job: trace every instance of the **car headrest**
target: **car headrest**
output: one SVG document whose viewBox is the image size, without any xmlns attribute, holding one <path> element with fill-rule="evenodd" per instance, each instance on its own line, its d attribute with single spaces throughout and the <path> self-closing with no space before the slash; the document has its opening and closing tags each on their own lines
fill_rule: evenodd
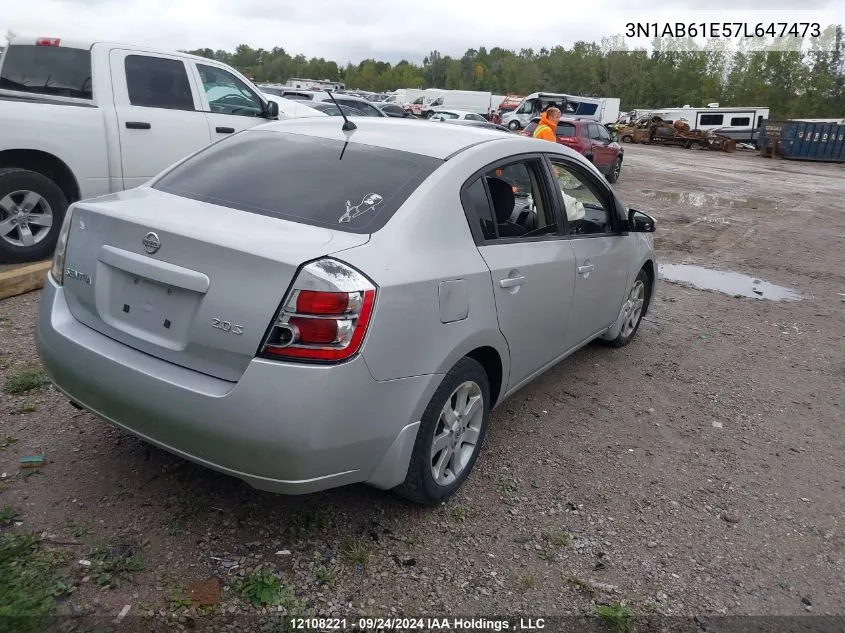
<svg viewBox="0 0 845 633">
<path fill-rule="evenodd" d="M 515 196 L 512 186 L 502 179 L 493 177 L 487 177 L 487 181 L 491 194 L 496 218 L 498 223 L 508 222 L 512 215 L 515 204 Z"/>
</svg>

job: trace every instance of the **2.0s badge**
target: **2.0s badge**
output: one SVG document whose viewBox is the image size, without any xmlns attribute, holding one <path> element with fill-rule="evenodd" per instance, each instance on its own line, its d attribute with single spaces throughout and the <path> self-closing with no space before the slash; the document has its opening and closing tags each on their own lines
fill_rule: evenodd
<svg viewBox="0 0 845 633">
<path fill-rule="evenodd" d="M 229 321 L 219 319 L 213 316 L 211 325 L 215 328 L 222 330 L 222 331 L 238 335 L 243 335 L 243 326 L 241 325 L 234 324 Z"/>
</svg>

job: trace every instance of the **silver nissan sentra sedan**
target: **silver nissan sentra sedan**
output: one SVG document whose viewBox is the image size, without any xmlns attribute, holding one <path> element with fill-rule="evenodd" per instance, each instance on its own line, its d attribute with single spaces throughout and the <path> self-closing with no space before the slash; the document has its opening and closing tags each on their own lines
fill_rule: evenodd
<svg viewBox="0 0 845 633">
<path fill-rule="evenodd" d="M 371 118 L 345 124 L 335 116 L 270 123 L 237 134 L 193 154 L 139 188 L 76 203 L 68 210 L 42 297 L 37 333 L 37 347 L 50 378 L 71 402 L 176 455 L 239 478 L 260 489 L 284 493 L 307 493 L 357 482 L 395 491 L 420 504 L 434 504 L 449 497 L 466 479 L 482 447 L 491 410 L 525 384 L 594 338 L 622 347 L 633 338 L 655 292 L 654 218 L 624 206 L 599 171 L 580 155 L 558 144 L 477 128 Z"/>
</svg>

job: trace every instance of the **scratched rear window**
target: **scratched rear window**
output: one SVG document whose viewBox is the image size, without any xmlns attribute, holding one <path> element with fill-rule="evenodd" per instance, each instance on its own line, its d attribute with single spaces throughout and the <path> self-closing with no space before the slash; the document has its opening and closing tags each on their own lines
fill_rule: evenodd
<svg viewBox="0 0 845 633">
<path fill-rule="evenodd" d="M 415 189 L 441 164 L 441 160 L 412 153 L 359 144 L 286 133 L 254 130 L 242 133 L 211 146 L 180 165 L 156 182 L 153 188 L 175 195 L 253 213 L 355 233 L 372 233 L 382 228 Z"/>
</svg>

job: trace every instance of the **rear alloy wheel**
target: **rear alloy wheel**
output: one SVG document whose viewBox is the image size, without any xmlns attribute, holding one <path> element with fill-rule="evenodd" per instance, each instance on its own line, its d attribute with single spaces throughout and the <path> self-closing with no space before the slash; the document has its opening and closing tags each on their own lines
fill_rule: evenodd
<svg viewBox="0 0 845 633">
<path fill-rule="evenodd" d="M 612 184 L 617 182 L 621 173 L 622 161 L 622 157 L 617 157 L 614 163 L 610 173 L 607 177 L 608 182 Z"/>
<path fill-rule="evenodd" d="M 61 189 L 51 180 L 39 173 L 17 168 L 1 168 L 0 173 L 0 263 L 24 263 L 48 258 L 53 252 L 68 203 Z"/>
<path fill-rule="evenodd" d="M 615 347 L 622 347 L 630 343 L 638 330 L 650 299 L 651 289 L 651 283 L 645 270 L 641 269 L 623 305 L 620 316 L 622 323 L 622 327 L 617 337 L 608 343 Z"/>
<path fill-rule="evenodd" d="M 419 504 L 434 505 L 447 499 L 461 486 L 468 476 L 477 458 L 485 436 L 490 414 L 489 383 L 486 372 L 478 362 L 469 358 L 463 358 L 446 375 L 440 386 L 433 396 L 422 418 L 405 481 L 394 490 L 399 494 Z"/>
</svg>

